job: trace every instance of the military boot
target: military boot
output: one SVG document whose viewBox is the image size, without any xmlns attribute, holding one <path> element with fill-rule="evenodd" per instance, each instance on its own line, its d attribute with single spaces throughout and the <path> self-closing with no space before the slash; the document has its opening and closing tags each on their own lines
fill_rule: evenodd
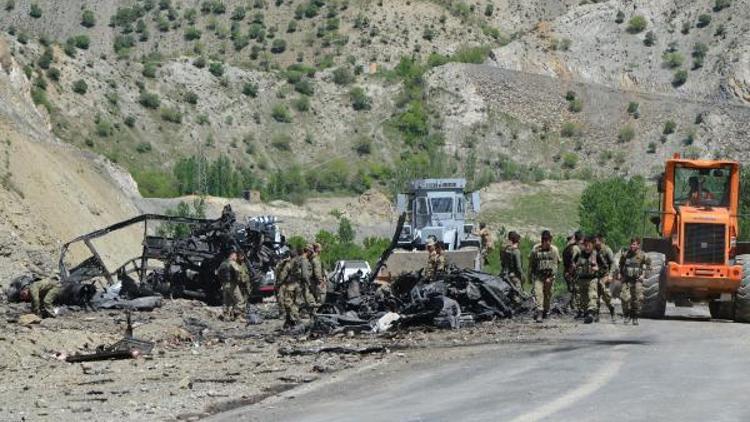
<svg viewBox="0 0 750 422">
<path fill-rule="evenodd" d="M 575 319 L 582 319 L 584 316 L 584 312 L 580 310 L 578 310 L 574 318 Z"/>
<path fill-rule="evenodd" d="M 540 311 L 536 311 L 534 316 L 535 322 L 539 323 L 543 322 L 542 319 L 542 314 Z"/>
<path fill-rule="evenodd" d="M 594 314 L 594 322 L 598 323 L 600 320 L 600 313 L 598 309 Z"/>
<path fill-rule="evenodd" d="M 614 306 L 610 304 L 608 308 L 609 308 L 609 311 L 611 319 L 614 324 L 615 320 L 615 310 Z"/>
<path fill-rule="evenodd" d="M 590 311 L 586 311 L 585 315 L 584 316 L 584 323 L 586 324 L 590 324 L 594 322 L 594 312 Z"/>
<path fill-rule="evenodd" d="M 542 319 L 547 319 L 549 315 L 548 311 L 543 311 L 542 315 Z"/>
<path fill-rule="evenodd" d="M 636 326 L 639 325 L 638 316 L 638 315 L 637 311 L 632 311 L 631 316 L 632 321 L 632 325 Z"/>
</svg>

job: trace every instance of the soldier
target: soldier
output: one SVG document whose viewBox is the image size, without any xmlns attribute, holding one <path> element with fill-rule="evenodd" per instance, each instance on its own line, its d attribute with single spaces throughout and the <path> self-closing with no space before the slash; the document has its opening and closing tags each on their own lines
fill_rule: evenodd
<svg viewBox="0 0 750 422">
<path fill-rule="evenodd" d="M 594 248 L 594 241 L 593 237 L 585 237 L 584 244 L 582 251 L 576 257 L 574 262 L 575 268 L 575 274 L 577 281 L 577 287 L 580 299 L 578 305 L 579 310 L 584 310 L 584 323 L 588 324 L 594 322 L 598 303 L 598 279 L 601 275 L 602 269 L 605 265 L 602 259 Z"/>
<path fill-rule="evenodd" d="M 478 234 L 480 238 L 480 251 L 482 259 L 483 265 L 488 265 L 489 263 L 488 258 L 494 249 L 494 243 L 491 231 L 487 228 L 485 223 L 481 222 L 479 227 L 480 227 Z"/>
<path fill-rule="evenodd" d="M 60 296 L 62 289 L 57 280 L 47 278 L 23 287 L 19 293 L 19 299 L 23 302 L 31 302 L 32 312 L 43 318 L 51 317 L 55 317 L 54 311 L 53 307 Z"/>
<path fill-rule="evenodd" d="M 523 268 L 521 254 L 519 246 L 520 236 L 517 232 L 513 231 L 508 233 L 508 241 L 501 254 L 501 275 L 513 285 L 520 290 L 523 288 Z"/>
<path fill-rule="evenodd" d="M 237 293 L 240 286 L 241 269 L 238 263 L 238 253 L 236 249 L 231 249 L 227 257 L 218 268 L 217 273 L 222 284 L 223 302 L 223 318 L 229 320 L 233 320 L 241 315 L 242 296 Z"/>
<path fill-rule="evenodd" d="M 541 323 L 544 318 L 547 318 L 550 306 L 552 288 L 560 261 L 559 252 L 557 248 L 551 244 L 552 238 L 550 231 L 544 230 L 541 235 L 541 243 L 534 246 L 529 257 L 529 278 L 533 284 L 533 290 L 536 302 L 535 322 Z"/>
<path fill-rule="evenodd" d="M 321 243 L 314 243 L 312 246 L 312 257 L 310 261 L 312 272 L 311 286 L 313 295 L 318 304 L 324 303 L 327 289 L 327 278 L 324 272 L 320 256 L 322 249 Z"/>
<path fill-rule="evenodd" d="M 643 289 L 643 280 L 646 274 L 651 268 L 651 260 L 641 249 L 641 240 L 637 237 L 631 238 L 629 249 L 621 254 L 619 265 L 619 273 L 623 283 L 621 294 L 620 296 L 623 309 L 623 315 L 626 323 L 631 319 L 633 325 L 638 325 L 638 317 L 643 299 L 644 294 Z"/>
<path fill-rule="evenodd" d="M 614 307 L 611 302 L 612 298 L 610 288 L 610 284 L 612 279 L 612 275 L 615 270 L 615 258 L 612 250 L 604 241 L 604 237 L 602 234 L 598 234 L 595 238 L 594 246 L 596 251 L 602 259 L 604 266 L 601 270 L 602 276 L 599 278 L 598 293 L 600 299 L 597 304 L 597 321 L 599 316 L 601 301 L 603 300 L 609 311 L 612 321 L 615 322 L 615 312 Z"/>
<path fill-rule="evenodd" d="M 567 242 L 562 254 L 562 259 L 564 271 L 563 276 L 570 294 L 570 300 L 568 305 L 571 310 L 577 309 L 577 299 L 575 281 L 574 266 L 573 264 L 575 256 L 580 252 L 580 248 L 578 246 L 578 242 L 575 238 L 575 235 L 571 235 L 566 238 Z M 576 318 L 582 318 L 582 314 L 580 311 L 576 314 Z"/>
<path fill-rule="evenodd" d="M 246 263 L 246 257 L 243 252 L 238 253 L 237 266 L 239 271 L 238 278 L 238 282 L 239 286 L 243 299 L 243 305 L 245 305 L 250 301 L 252 294 L 254 290 L 252 285 L 250 273 Z M 239 309 L 244 309 L 244 306 L 243 306 Z"/>
<path fill-rule="evenodd" d="M 275 273 L 275 281 L 277 302 L 285 320 L 284 328 L 290 328 L 298 324 L 299 318 L 299 307 L 298 303 L 299 293 L 299 283 L 296 279 L 292 277 L 292 271 L 297 255 L 296 251 L 290 251 L 289 255 L 284 256 L 277 266 Z"/>
<path fill-rule="evenodd" d="M 304 307 L 310 316 L 312 316 L 317 308 L 318 304 L 312 292 L 312 269 L 310 263 L 313 255 L 313 251 L 312 247 L 308 245 L 307 247 L 298 250 L 298 257 L 295 259 L 292 271 L 292 275 L 297 278 L 300 286 L 299 293 Z"/>
<path fill-rule="evenodd" d="M 432 238 L 429 238 L 427 242 L 428 260 L 423 273 L 424 277 L 431 281 L 435 279 L 437 275 L 445 271 L 446 267 L 446 260 L 441 245 Z"/>
</svg>

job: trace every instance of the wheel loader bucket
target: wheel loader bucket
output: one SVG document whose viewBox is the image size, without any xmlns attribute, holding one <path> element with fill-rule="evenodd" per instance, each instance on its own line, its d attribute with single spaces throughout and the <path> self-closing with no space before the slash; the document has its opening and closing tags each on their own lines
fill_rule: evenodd
<svg viewBox="0 0 750 422">
<path fill-rule="evenodd" d="M 386 261 L 386 265 L 381 271 L 377 278 L 386 279 L 395 277 L 402 273 L 417 271 L 425 267 L 428 256 L 428 252 L 423 250 L 416 250 L 412 251 L 402 250 L 395 250 Z M 454 265 L 459 268 L 481 270 L 481 261 L 478 247 L 468 247 L 453 251 L 443 251 L 448 266 Z"/>
</svg>

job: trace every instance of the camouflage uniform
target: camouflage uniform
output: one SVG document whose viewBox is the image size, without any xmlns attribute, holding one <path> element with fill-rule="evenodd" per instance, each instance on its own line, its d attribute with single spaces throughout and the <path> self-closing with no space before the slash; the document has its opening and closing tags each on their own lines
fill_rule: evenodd
<svg viewBox="0 0 750 422">
<path fill-rule="evenodd" d="M 480 244 L 480 251 L 482 259 L 483 264 L 486 265 L 488 264 L 488 258 L 491 254 L 494 249 L 494 244 L 490 230 L 486 227 L 479 230 Z"/>
<path fill-rule="evenodd" d="M 516 244 L 508 243 L 505 246 L 501 255 L 501 263 L 502 267 L 501 272 L 501 276 L 505 277 L 509 282 L 519 289 L 522 289 L 523 279 L 523 268 L 521 254 L 520 250 Z"/>
<path fill-rule="evenodd" d="M 563 251 L 564 278 L 571 294 L 570 303 L 569 302 L 570 309 L 575 310 L 582 311 L 582 309 L 578 308 L 579 299 L 574 268 L 574 263 L 581 250 L 579 245 L 574 241 L 570 241 Z"/>
<path fill-rule="evenodd" d="M 598 280 L 598 289 L 599 299 L 597 303 L 597 312 L 599 312 L 601 301 L 603 301 L 607 307 L 612 313 L 612 302 L 611 304 L 612 296 L 609 286 L 612 279 L 612 273 L 615 268 L 615 260 L 613 251 L 607 244 L 602 243 L 601 247 L 597 248 L 597 252 L 600 256 L 604 265 L 600 272 L 601 276 Z"/>
<path fill-rule="evenodd" d="M 605 264 L 599 254 L 594 249 L 589 254 L 583 249 L 576 257 L 574 262 L 575 270 L 575 275 L 577 279 L 577 287 L 579 295 L 578 309 L 594 315 L 596 313 L 598 304 L 598 279 L 601 274 L 601 270 Z"/>
<path fill-rule="evenodd" d="M 292 276 L 292 272 L 295 260 L 291 258 L 286 258 L 279 263 L 275 272 L 275 281 L 277 302 L 284 317 L 286 327 L 296 325 L 299 320 L 299 310 L 298 299 L 300 286 L 296 278 Z"/>
<path fill-rule="evenodd" d="M 429 280 L 434 280 L 437 275 L 445 271 L 446 267 L 446 262 L 445 255 L 436 251 L 432 251 L 428 256 L 427 264 L 424 270 L 424 276 Z"/>
<path fill-rule="evenodd" d="M 310 260 L 312 274 L 311 287 L 312 293 L 317 303 L 321 304 L 325 302 L 325 297 L 327 289 L 327 281 L 326 276 L 323 270 L 322 263 L 319 254 L 315 253 Z"/>
<path fill-rule="evenodd" d="M 529 259 L 529 278 L 533 285 L 533 291 L 536 301 L 537 312 L 542 312 L 545 316 L 550 308 L 552 286 L 554 282 L 560 261 L 559 251 L 554 245 L 550 245 L 549 249 L 544 249 L 541 244 L 537 244 L 532 249 Z"/>
<path fill-rule="evenodd" d="M 633 252 L 629 250 L 621 255 L 619 264 L 619 269 L 623 284 L 620 296 L 623 310 L 623 315 L 627 318 L 632 318 L 637 319 L 644 298 L 643 279 L 647 271 L 651 270 L 651 260 L 645 253 L 640 250 Z"/>
<path fill-rule="evenodd" d="M 249 301 L 253 290 L 250 273 L 246 265 L 238 262 L 239 276 L 239 285 L 240 289 L 243 299 L 243 304 L 242 308 L 244 309 L 244 305 Z"/>
<path fill-rule="evenodd" d="M 32 283 L 29 287 L 29 291 L 31 298 L 32 312 L 43 317 L 50 316 L 54 316 L 53 307 L 62 290 L 60 284 L 50 279 L 45 279 L 40 281 Z"/>
<path fill-rule="evenodd" d="M 311 289 L 312 277 L 312 269 L 310 264 L 310 260 L 304 253 L 293 260 L 292 276 L 295 277 L 299 284 L 299 298 L 306 309 L 311 315 L 318 306 L 315 298 L 312 293 Z"/>
<path fill-rule="evenodd" d="M 234 260 L 228 258 L 218 267 L 218 274 L 222 283 L 223 303 L 223 307 L 224 317 L 232 319 L 242 315 L 243 303 L 243 298 L 238 291 L 241 286 L 241 275 L 242 269 L 240 265 Z"/>
</svg>

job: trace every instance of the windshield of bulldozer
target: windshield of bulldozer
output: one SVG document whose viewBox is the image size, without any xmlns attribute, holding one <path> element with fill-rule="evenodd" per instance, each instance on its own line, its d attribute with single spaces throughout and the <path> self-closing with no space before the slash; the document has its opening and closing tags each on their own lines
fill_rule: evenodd
<svg viewBox="0 0 750 422">
<path fill-rule="evenodd" d="M 729 165 L 714 169 L 700 169 L 687 167 L 678 165 L 675 169 L 674 194 L 674 203 L 675 207 L 686 205 L 695 206 L 728 207 L 730 194 L 730 186 L 731 166 Z"/>
</svg>

